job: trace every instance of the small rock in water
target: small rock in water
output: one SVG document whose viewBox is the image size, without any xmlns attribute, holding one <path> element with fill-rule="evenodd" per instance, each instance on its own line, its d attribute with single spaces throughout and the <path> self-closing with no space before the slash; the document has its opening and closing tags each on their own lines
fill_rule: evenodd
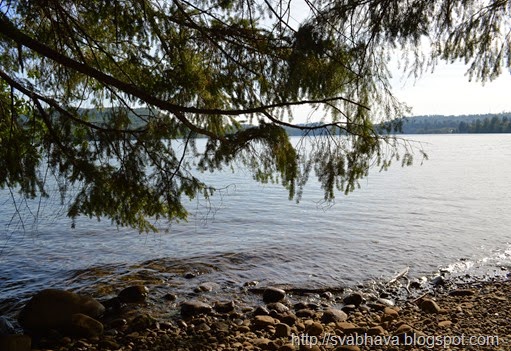
<svg viewBox="0 0 511 351">
<path fill-rule="evenodd" d="M 333 294 L 331 292 L 327 291 L 320 293 L 320 297 L 325 299 L 329 300 L 333 299 Z"/>
<path fill-rule="evenodd" d="M 184 278 L 186 279 L 190 279 L 194 278 L 198 276 L 198 273 L 194 272 L 188 272 L 184 274 Z"/>
<path fill-rule="evenodd" d="M 254 287 L 260 283 L 257 281 L 248 281 L 250 282 L 246 282 L 242 285 L 245 287 Z"/>
<path fill-rule="evenodd" d="M 285 291 L 281 289 L 272 287 L 271 287 L 264 289 L 263 296 L 263 300 L 265 303 L 278 302 L 284 299 L 286 295 Z"/>
<path fill-rule="evenodd" d="M 419 280 L 415 280 L 411 282 L 410 283 L 410 288 L 413 289 L 420 289 L 422 286 L 421 282 L 417 281 Z"/>
<path fill-rule="evenodd" d="M 177 295 L 175 294 L 168 293 L 164 295 L 163 298 L 164 299 L 168 301 L 173 301 L 177 300 Z"/>
<path fill-rule="evenodd" d="M 436 276 L 436 277 L 432 279 L 430 283 L 434 286 L 446 285 L 445 284 L 445 278 L 442 276 Z"/>
<path fill-rule="evenodd" d="M 216 311 L 220 313 L 228 313 L 234 310 L 235 306 L 234 301 L 229 301 L 227 302 L 216 302 L 214 305 L 215 312 Z"/>
<path fill-rule="evenodd" d="M 103 301 L 101 301 L 101 302 L 105 308 L 107 313 L 118 313 L 120 310 L 122 306 L 122 304 L 121 300 L 117 297 L 113 297 L 113 298 Z"/>
<path fill-rule="evenodd" d="M 209 292 L 215 290 L 219 288 L 219 285 L 215 283 L 210 282 L 206 282 L 201 284 L 193 290 L 197 293 L 204 292 Z"/>
<path fill-rule="evenodd" d="M 364 300 L 362 295 L 359 293 L 352 293 L 344 298 L 343 301 L 346 305 L 354 305 L 357 307 L 362 304 L 363 300 Z"/>
<path fill-rule="evenodd" d="M 205 303 L 198 301 L 186 301 L 188 302 L 184 302 L 181 306 L 181 315 L 184 317 L 189 317 L 201 314 L 207 314 L 211 312 L 212 308 L 211 306 Z"/>
<path fill-rule="evenodd" d="M 124 303 L 140 303 L 144 302 L 150 290 L 146 286 L 140 285 L 136 285 L 132 286 L 126 288 L 121 291 L 118 295 L 119 300 Z"/>
</svg>

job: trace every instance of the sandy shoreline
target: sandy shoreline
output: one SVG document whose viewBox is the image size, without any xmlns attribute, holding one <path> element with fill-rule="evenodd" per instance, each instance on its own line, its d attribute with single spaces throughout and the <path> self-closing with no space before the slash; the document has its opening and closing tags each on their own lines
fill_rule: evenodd
<svg viewBox="0 0 511 351">
<path fill-rule="evenodd" d="M 443 283 L 428 292 L 393 305 L 391 298 L 383 298 L 362 292 L 344 293 L 339 292 L 307 293 L 302 294 L 270 288 L 258 296 L 258 303 L 251 305 L 241 304 L 235 296 L 232 301 L 220 301 L 210 304 L 200 301 L 200 297 L 177 305 L 178 310 L 172 318 L 156 320 L 149 315 L 142 304 L 126 304 L 119 313 L 100 321 L 104 324 L 104 335 L 83 339 L 73 338 L 57 334 L 46 336 L 34 343 L 38 350 L 166 350 L 279 350 L 283 351 L 302 350 L 494 350 L 510 351 L 511 347 L 511 280 L 495 279 L 491 281 L 463 283 Z"/>
</svg>

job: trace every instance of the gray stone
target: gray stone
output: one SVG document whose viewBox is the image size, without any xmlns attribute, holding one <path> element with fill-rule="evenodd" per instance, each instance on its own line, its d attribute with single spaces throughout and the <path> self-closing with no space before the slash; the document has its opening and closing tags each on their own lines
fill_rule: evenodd
<svg viewBox="0 0 511 351">
<path fill-rule="evenodd" d="M 269 310 L 273 310 L 279 313 L 284 313 L 289 311 L 289 308 L 283 304 L 279 302 L 275 302 L 277 303 L 270 303 L 266 306 Z"/>
<path fill-rule="evenodd" d="M 121 291 L 118 295 L 119 300 L 124 303 L 140 303 L 144 302 L 147 297 L 149 290 L 146 286 L 140 285 L 131 286 L 126 288 Z"/>
<path fill-rule="evenodd" d="M 220 313 L 228 313 L 233 311 L 235 307 L 234 301 L 229 301 L 227 302 L 216 302 L 214 305 L 215 312 L 216 311 Z"/>
<path fill-rule="evenodd" d="M 431 280 L 430 283 L 434 286 L 442 286 L 446 284 L 445 278 L 442 276 L 437 276 Z"/>
<path fill-rule="evenodd" d="M 325 323 L 336 322 L 343 322 L 347 320 L 348 316 L 346 313 L 340 310 L 332 308 L 328 308 L 330 309 L 325 310 L 322 317 L 322 321 Z"/>
<path fill-rule="evenodd" d="M 215 290 L 216 290 L 220 287 L 218 284 L 211 282 L 206 282 L 199 285 L 199 286 L 194 289 L 194 291 L 198 293 L 203 292 L 209 292 Z"/>
<path fill-rule="evenodd" d="M 93 318 L 97 318 L 103 315 L 105 309 L 103 305 L 91 297 L 79 295 L 68 291 L 53 289 L 48 289 L 40 292 L 33 296 L 31 300 L 27 303 L 20 313 L 19 318 L 19 322 L 24 329 L 41 331 L 53 329 L 60 330 L 67 327 L 71 321 L 71 317 L 76 314 L 82 314 Z"/>
<path fill-rule="evenodd" d="M 264 289 L 263 296 L 263 301 L 266 303 L 278 302 L 284 299 L 286 295 L 286 294 L 284 290 L 272 287 L 271 287 Z"/>
<path fill-rule="evenodd" d="M 99 336 L 103 334 L 103 324 L 100 322 L 86 315 L 79 313 L 71 315 L 70 325 L 66 328 L 68 332 L 72 334 L 77 336 L 90 338 Z"/>
<path fill-rule="evenodd" d="M 205 303 L 198 301 L 186 301 L 188 302 L 184 302 L 181 306 L 181 315 L 184 317 L 189 317 L 201 314 L 208 314 L 211 312 L 212 308 L 211 306 Z"/>
</svg>

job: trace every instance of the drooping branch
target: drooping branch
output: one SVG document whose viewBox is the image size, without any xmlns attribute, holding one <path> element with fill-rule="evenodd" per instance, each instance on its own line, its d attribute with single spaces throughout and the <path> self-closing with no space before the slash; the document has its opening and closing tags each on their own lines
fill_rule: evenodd
<svg viewBox="0 0 511 351">
<path fill-rule="evenodd" d="M 318 104 L 336 101 L 343 101 L 356 106 L 369 110 L 369 107 L 345 97 L 336 97 L 314 100 L 288 101 L 284 102 L 243 109 L 211 109 L 183 106 L 171 103 L 160 99 L 142 90 L 136 86 L 122 81 L 91 66 L 73 59 L 32 38 L 19 30 L 13 25 L 5 15 L 0 15 L 0 33 L 14 41 L 18 44 L 25 46 L 46 57 L 66 67 L 70 68 L 97 80 L 106 85 L 114 87 L 126 93 L 138 98 L 147 103 L 166 111 L 173 113 L 179 121 L 195 132 L 218 140 L 222 137 L 202 128 L 199 127 L 186 118 L 185 113 L 205 115 L 218 115 L 235 116 L 261 113 L 265 112 L 269 109 L 310 104 Z"/>
</svg>

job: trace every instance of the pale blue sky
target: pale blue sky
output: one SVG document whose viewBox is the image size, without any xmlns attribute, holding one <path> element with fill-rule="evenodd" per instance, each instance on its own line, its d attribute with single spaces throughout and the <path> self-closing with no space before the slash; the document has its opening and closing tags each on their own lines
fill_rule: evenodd
<svg viewBox="0 0 511 351">
<path fill-rule="evenodd" d="M 395 95 L 413 108 L 412 115 L 431 115 L 436 114 L 451 115 L 511 112 L 511 75 L 508 70 L 504 71 L 500 77 L 494 81 L 483 84 L 475 81 L 469 82 L 468 76 L 464 75 L 468 69 L 462 63 L 448 64 L 443 63 L 436 68 L 434 72 L 425 74 L 416 82 L 412 80 L 406 81 L 401 78 L 399 73 L 395 72 L 395 77 L 392 81 Z"/>
<path fill-rule="evenodd" d="M 491 113 L 511 112 L 511 75 L 509 70 L 505 70 L 499 78 L 492 82 L 488 82 L 484 85 L 480 82 L 469 82 L 469 78 L 465 75 L 467 68 L 461 63 L 450 64 L 442 63 L 436 67 L 433 73 L 429 72 L 416 81 L 412 79 L 407 80 L 403 79 L 402 74 L 399 70 L 393 70 L 392 86 L 394 94 L 402 101 L 412 107 L 412 115 L 432 115 L 436 114 L 443 115 L 479 114 Z M 290 23 L 296 27 L 298 23 L 307 17 L 309 9 L 303 0 L 293 0 L 292 5 Z M 295 117 L 295 122 L 302 122 L 307 118 L 303 112 Z"/>
</svg>

